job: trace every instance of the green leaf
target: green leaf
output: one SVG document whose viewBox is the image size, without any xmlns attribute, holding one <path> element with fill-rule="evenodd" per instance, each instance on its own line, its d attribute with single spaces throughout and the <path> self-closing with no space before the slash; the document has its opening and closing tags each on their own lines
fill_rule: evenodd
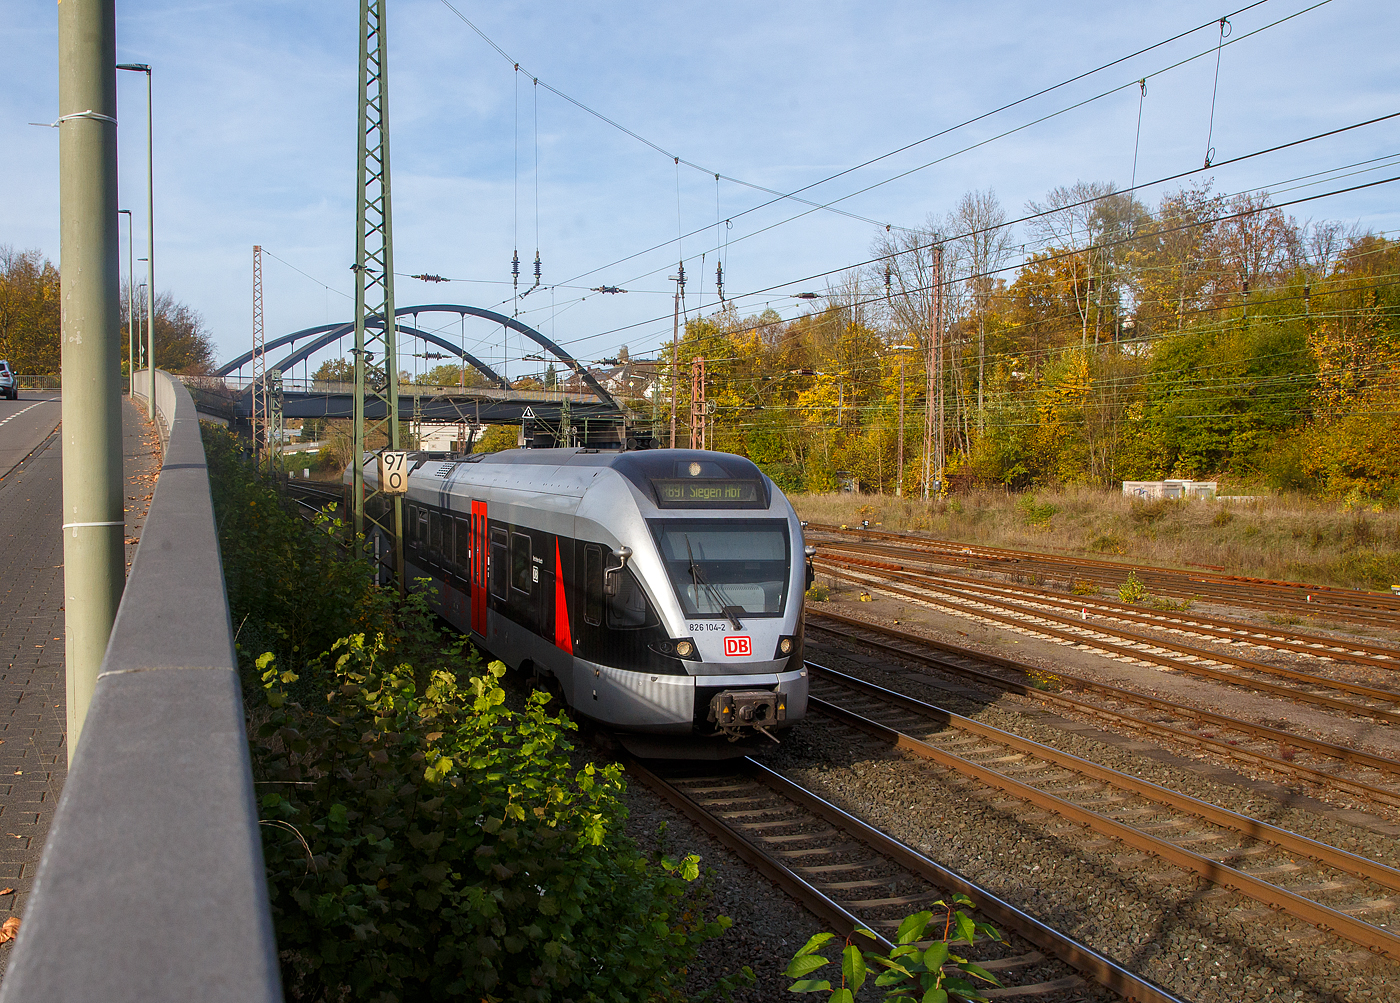
<svg viewBox="0 0 1400 1003">
<path fill-rule="evenodd" d="M 829 1003 L 854 1003 L 854 997 L 851 991 L 845 988 L 834 990 L 829 999 Z"/>
<path fill-rule="evenodd" d="M 990 983 L 997 986 L 1001 985 L 997 978 L 974 963 L 970 962 L 959 963 L 959 968 L 965 972 Z"/>
<path fill-rule="evenodd" d="M 932 912 L 924 911 L 907 916 L 900 924 L 897 933 L 897 943 L 902 945 L 912 943 L 920 939 L 932 916 Z"/>
<path fill-rule="evenodd" d="M 928 989 L 922 998 L 921 1003 L 947 1003 L 948 999 L 948 994 L 944 989 L 938 988 Z"/>
<path fill-rule="evenodd" d="M 806 944 L 801 949 L 797 951 L 795 957 L 799 957 L 811 953 L 832 939 L 834 934 L 827 932 L 823 932 L 812 936 Z"/>
<path fill-rule="evenodd" d="M 877 986 L 887 986 L 910 981 L 913 977 L 910 973 L 902 969 L 889 969 L 878 975 L 874 981 Z"/>
<path fill-rule="evenodd" d="M 975 941 L 976 933 L 976 926 L 972 920 L 960 911 L 955 914 L 955 924 L 959 934 L 958 938 L 970 944 Z"/>
<path fill-rule="evenodd" d="M 844 948 L 842 958 L 842 972 L 844 981 L 850 984 L 853 992 L 858 992 L 865 982 L 867 975 L 867 968 L 861 950 L 854 945 L 849 945 Z"/>
<path fill-rule="evenodd" d="M 791 978 L 800 978 L 827 964 L 829 959 L 813 954 L 795 956 L 787 967 L 785 974 Z"/>
<path fill-rule="evenodd" d="M 787 991 L 797 993 L 805 993 L 823 991 L 829 991 L 831 987 L 829 982 L 824 980 L 803 980 L 794 983 Z"/>
<path fill-rule="evenodd" d="M 944 987 L 949 991 L 971 999 L 981 1000 L 986 998 L 979 994 L 976 986 L 966 980 L 954 977 L 950 977 L 944 981 Z"/>
<path fill-rule="evenodd" d="M 949 949 L 945 942 L 939 941 L 930 946 L 923 956 L 924 965 L 929 971 L 936 972 L 949 960 Z"/>
</svg>

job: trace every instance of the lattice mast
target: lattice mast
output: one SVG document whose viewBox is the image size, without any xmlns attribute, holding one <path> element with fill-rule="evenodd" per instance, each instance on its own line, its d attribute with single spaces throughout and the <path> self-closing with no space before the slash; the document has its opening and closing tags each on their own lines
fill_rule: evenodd
<svg viewBox="0 0 1400 1003">
<path fill-rule="evenodd" d="M 931 257 L 930 290 L 926 302 L 928 309 L 928 354 L 926 367 L 927 385 L 925 405 L 925 421 L 923 469 L 923 497 L 927 499 L 941 491 L 945 465 L 944 446 L 943 346 L 942 341 L 943 248 L 941 243 L 933 245 Z"/>
<path fill-rule="evenodd" d="M 253 371 L 251 390 L 252 433 L 255 463 L 260 466 L 267 437 L 267 398 L 264 318 L 261 247 L 254 244 L 253 249 L 252 317 Z"/>
<path fill-rule="evenodd" d="M 691 412 L 690 447 L 694 449 L 708 449 L 706 439 L 707 420 L 706 377 L 706 361 L 704 357 L 697 357 L 692 360 L 691 385 Z"/>
<path fill-rule="evenodd" d="M 352 494 L 353 521 L 356 534 L 376 531 L 390 542 L 390 558 L 401 592 L 404 587 L 403 515 L 402 496 L 382 496 L 386 504 L 374 504 L 379 491 L 365 492 L 364 454 L 400 448 L 400 433 L 393 268 L 386 13 L 386 0 L 360 0 L 359 122 L 357 166 L 357 221 L 355 279 L 355 352 L 354 451 Z"/>
</svg>

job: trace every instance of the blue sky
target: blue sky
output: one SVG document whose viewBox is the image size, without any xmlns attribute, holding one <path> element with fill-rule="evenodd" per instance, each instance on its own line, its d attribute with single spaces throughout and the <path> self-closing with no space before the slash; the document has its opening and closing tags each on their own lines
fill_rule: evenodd
<svg viewBox="0 0 1400 1003">
<path fill-rule="evenodd" d="M 1245 6 L 1235 3 L 809 3 L 568 4 L 452 2 L 527 70 L 688 161 L 759 186 L 791 191 Z M 521 303 L 521 317 L 587 360 L 613 354 L 624 343 L 639 357 L 668 337 L 677 230 L 710 229 L 684 240 L 690 311 L 712 309 L 717 214 L 730 218 L 768 197 L 671 160 L 530 83 L 439 0 L 388 0 L 396 271 L 477 280 L 437 286 L 399 278 L 399 305 L 447 300 L 510 311 L 509 262 L 517 245 L 527 274 L 538 242 L 546 287 Z M 155 66 L 156 242 L 157 284 L 204 315 L 223 359 L 245 351 L 251 338 L 250 247 L 257 242 L 282 259 L 264 261 L 269 334 L 349 317 L 354 245 L 357 5 L 349 2 L 119 2 L 117 59 Z M 965 190 L 993 187 L 1012 217 L 1052 187 L 1081 180 L 1129 184 L 1140 96 L 1133 80 L 1148 75 L 1138 153 L 1138 181 L 1200 166 L 1206 148 L 1218 31 L 1214 25 L 1130 61 L 805 193 L 812 200 L 832 200 L 1121 85 L 1119 92 L 840 203 L 864 218 L 909 227 L 951 209 Z M 1369 0 L 1270 0 L 1230 19 L 1233 39 L 1298 12 L 1299 16 L 1222 49 L 1212 139 L 1218 161 L 1400 109 L 1400 4 Z M 57 131 L 27 125 L 57 117 L 56 16 L 54 3 L 14 0 L 0 25 L 7 58 L 0 95 L 1 243 L 58 257 Z M 823 210 L 780 224 L 807 208 L 788 201 L 737 218 L 728 232 L 726 292 L 734 295 L 794 281 L 865 259 L 877 229 L 871 223 Z M 1211 172 L 1217 191 L 1234 192 L 1400 153 L 1397 120 Z M 144 83 L 137 74 L 120 75 L 122 205 L 136 210 L 138 256 L 144 245 Z M 1396 183 L 1298 205 L 1290 213 L 1386 231 L 1400 228 Z M 499 329 L 428 316 L 492 364 L 507 356 L 512 376 L 537 368 L 516 339 L 503 347 Z M 743 311 L 803 309 L 790 293 L 826 287 L 818 278 L 740 300 Z M 1278 196 L 1296 198 L 1400 174 L 1386 166 Z M 587 294 L 598 284 L 625 285 L 627 296 Z M 1171 71 L 1163 68 L 1209 49 L 1208 55 Z M 662 249 L 613 266 L 614 261 L 660 244 Z"/>
</svg>

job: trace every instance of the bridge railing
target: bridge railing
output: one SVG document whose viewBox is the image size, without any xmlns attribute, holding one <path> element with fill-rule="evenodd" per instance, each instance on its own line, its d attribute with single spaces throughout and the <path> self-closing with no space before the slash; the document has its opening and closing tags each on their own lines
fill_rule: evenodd
<svg viewBox="0 0 1400 1003">
<path fill-rule="evenodd" d="M 206 464 L 193 400 L 179 380 L 158 371 L 155 397 L 166 448 L 160 476 L 70 771 L 46 842 L 35 885 L 0 993 L 0 1003 L 67 1001 L 274 1001 L 282 998 L 238 675 Z"/>
</svg>

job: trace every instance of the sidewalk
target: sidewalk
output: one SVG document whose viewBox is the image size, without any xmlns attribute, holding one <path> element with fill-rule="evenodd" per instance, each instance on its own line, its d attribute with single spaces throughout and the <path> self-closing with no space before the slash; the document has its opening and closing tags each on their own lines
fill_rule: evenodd
<svg viewBox="0 0 1400 1003">
<path fill-rule="evenodd" d="M 66 776 L 63 587 L 61 520 L 61 438 L 56 432 L 0 484 L 0 893 L 0 921 L 23 913 L 52 816 Z M 140 411 L 124 400 L 122 409 L 126 488 L 126 556 L 129 569 L 159 467 L 158 439 Z M 0 970 L 8 961 L 11 944 L 0 946 Z"/>
</svg>

